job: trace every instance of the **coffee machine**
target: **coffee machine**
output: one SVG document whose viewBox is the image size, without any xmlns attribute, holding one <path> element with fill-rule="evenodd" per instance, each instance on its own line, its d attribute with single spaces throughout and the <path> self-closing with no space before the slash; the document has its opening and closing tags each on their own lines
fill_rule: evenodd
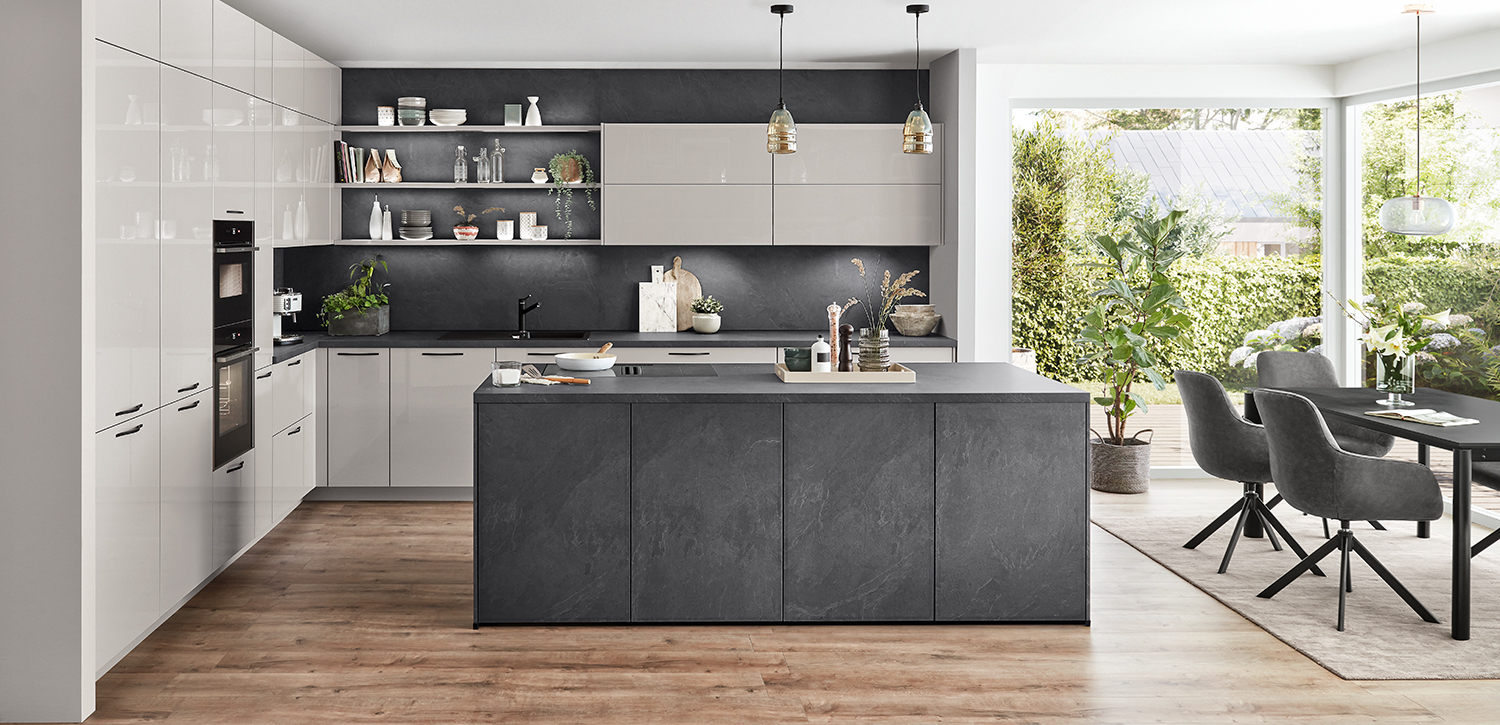
<svg viewBox="0 0 1500 725">
<path fill-rule="evenodd" d="M 302 336 L 295 334 L 282 334 L 282 321 L 285 316 L 291 316 L 295 322 L 296 314 L 302 310 L 302 294 L 294 291 L 290 288 L 276 288 L 273 294 L 273 303 L 274 315 L 272 320 L 274 341 L 275 345 L 285 345 L 303 342 Z"/>
</svg>

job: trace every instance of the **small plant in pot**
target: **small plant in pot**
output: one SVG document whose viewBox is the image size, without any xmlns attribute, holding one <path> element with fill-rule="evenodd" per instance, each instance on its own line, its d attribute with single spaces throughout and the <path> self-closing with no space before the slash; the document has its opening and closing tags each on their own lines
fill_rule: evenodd
<svg viewBox="0 0 1500 725">
<path fill-rule="evenodd" d="M 565 238 L 571 238 L 572 230 L 572 188 L 570 184 L 583 183 L 588 205 L 591 210 L 598 209 L 592 193 L 596 185 L 594 171 L 586 158 L 575 150 L 553 156 L 548 165 L 552 186 L 549 190 L 549 196 L 556 193 L 555 208 L 556 217 L 566 226 Z"/>
<path fill-rule="evenodd" d="M 477 214 L 467 214 L 462 206 L 455 206 L 454 210 L 458 215 L 461 221 L 453 227 L 456 240 L 471 241 L 478 237 L 479 227 L 473 224 L 473 220 L 493 212 L 503 212 L 504 208 L 496 207 L 488 208 Z"/>
<path fill-rule="evenodd" d="M 1171 244 L 1171 234 L 1184 212 L 1173 211 L 1158 219 L 1135 217 L 1133 231 L 1115 239 L 1101 235 L 1094 242 L 1109 260 L 1095 265 L 1110 271 L 1094 294 L 1097 304 L 1081 319 L 1083 326 L 1076 343 L 1086 350 L 1079 364 L 1100 364 L 1104 373 L 1104 391 L 1093 401 L 1106 408 L 1107 436 L 1091 439 L 1091 488 L 1110 493 L 1142 493 L 1149 487 L 1151 441 L 1139 439 L 1144 429 L 1127 438 L 1125 425 L 1132 414 L 1146 411 L 1145 400 L 1131 388 L 1143 380 L 1162 390 L 1167 380 L 1156 368 L 1161 342 L 1179 337 L 1192 322 L 1179 295 L 1166 275 L 1171 265 L 1188 252 Z"/>
<path fill-rule="evenodd" d="M 324 297 L 319 314 L 320 319 L 328 328 L 330 335 L 380 335 L 390 331 L 389 298 L 383 291 L 389 284 L 374 285 L 373 277 L 377 268 L 388 272 L 388 264 L 378 257 L 358 261 L 350 267 L 350 277 L 355 280 L 348 288 Z"/>
<path fill-rule="evenodd" d="M 724 310 L 721 302 L 715 299 L 711 295 L 706 297 L 699 297 L 693 300 L 691 305 L 693 328 L 698 333 L 710 334 L 715 333 L 720 329 L 721 322 L 720 313 Z"/>
</svg>

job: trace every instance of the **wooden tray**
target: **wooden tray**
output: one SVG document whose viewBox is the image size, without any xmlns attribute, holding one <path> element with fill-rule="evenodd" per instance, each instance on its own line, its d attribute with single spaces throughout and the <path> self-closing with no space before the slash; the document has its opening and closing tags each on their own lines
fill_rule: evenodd
<svg viewBox="0 0 1500 725">
<path fill-rule="evenodd" d="M 886 372 L 811 372 L 789 371 L 784 363 L 776 363 L 776 374 L 785 383 L 916 383 L 916 372 L 898 363 L 892 363 L 890 370 Z"/>
</svg>

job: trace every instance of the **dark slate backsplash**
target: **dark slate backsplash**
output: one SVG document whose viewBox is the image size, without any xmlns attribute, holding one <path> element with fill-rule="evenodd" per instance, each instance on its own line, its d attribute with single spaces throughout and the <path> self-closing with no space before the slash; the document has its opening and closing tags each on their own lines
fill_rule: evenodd
<svg viewBox="0 0 1500 725">
<path fill-rule="evenodd" d="M 376 279 L 390 283 L 393 330 L 511 329 L 515 326 L 516 299 L 531 293 L 543 306 L 528 316 L 528 328 L 542 329 L 635 330 L 638 326 L 638 283 L 650 280 L 650 267 L 658 263 L 670 269 L 674 255 L 683 257 L 683 267 L 698 277 L 706 294 L 724 302 L 723 327 L 729 330 L 807 330 L 825 327 L 827 304 L 867 297 L 851 258 L 862 258 L 870 270 L 872 287 L 876 288 L 885 269 L 895 274 L 914 269 L 922 270 L 911 285 L 925 292 L 928 288 L 928 247 L 709 247 L 415 246 L 322 246 L 277 250 L 277 284 L 304 292 L 306 313 L 286 329 L 315 330 L 322 297 L 348 285 L 348 266 L 376 253 L 389 263 L 390 273 L 378 273 Z M 849 311 L 847 321 L 862 327 L 864 314 L 858 305 Z"/>
</svg>

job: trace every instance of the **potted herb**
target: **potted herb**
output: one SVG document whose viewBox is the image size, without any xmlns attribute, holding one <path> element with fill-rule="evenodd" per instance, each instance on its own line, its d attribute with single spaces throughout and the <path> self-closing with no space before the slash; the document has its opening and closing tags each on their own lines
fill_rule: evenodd
<svg viewBox="0 0 1500 725">
<path fill-rule="evenodd" d="M 869 327 L 860 330 L 859 369 L 865 372 L 886 372 L 890 367 L 888 322 L 898 301 L 910 297 L 926 297 L 925 293 L 906 286 L 921 270 L 913 270 L 903 274 L 893 280 L 890 271 L 886 270 L 877 297 L 871 288 L 865 265 L 860 258 L 850 260 L 858 269 L 866 290 L 866 303 L 864 308 Z M 878 308 L 871 303 L 878 299 Z"/>
<path fill-rule="evenodd" d="M 1185 212 L 1173 210 L 1158 220 L 1135 216 L 1133 231 L 1115 239 L 1101 235 L 1094 242 L 1109 260 L 1095 265 L 1110 271 L 1093 295 L 1099 301 L 1082 319 L 1083 327 L 1075 343 L 1086 350 L 1078 364 L 1102 364 L 1105 390 L 1093 400 L 1106 408 L 1107 436 L 1091 439 L 1091 488 L 1111 493 L 1141 493 L 1149 487 L 1150 441 L 1138 438 L 1145 430 L 1126 436 L 1126 423 L 1133 413 L 1146 410 L 1145 400 L 1131 388 L 1143 379 L 1161 390 L 1167 382 L 1157 367 L 1160 343 L 1177 337 L 1193 322 L 1183 311 L 1186 306 L 1166 275 L 1171 265 L 1188 252 L 1170 243 L 1172 232 Z"/>
<path fill-rule="evenodd" d="M 328 329 L 330 335 L 381 335 L 390 331 L 389 299 L 384 290 L 389 284 L 373 285 L 373 276 L 377 267 L 388 272 L 388 264 L 378 257 L 357 262 L 350 267 L 350 277 L 355 280 L 348 288 L 324 297 L 319 316 Z"/>
<path fill-rule="evenodd" d="M 552 181 L 552 187 L 548 193 L 557 195 L 555 202 L 555 215 L 566 227 L 565 238 L 571 238 L 572 228 L 572 188 L 570 184 L 583 183 L 590 210 L 597 209 L 592 192 L 595 187 L 595 174 L 588 160 L 575 150 L 555 155 L 549 162 L 548 168 Z"/>
<path fill-rule="evenodd" d="M 454 210 L 462 221 L 453 228 L 456 240 L 471 241 L 475 239 L 479 232 L 479 228 L 472 223 L 475 219 L 496 211 L 504 212 L 504 208 L 496 207 L 488 208 L 477 214 L 467 214 L 462 206 L 455 206 Z"/>
<path fill-rule="evenodd" d="M 721 323 L 720 314 L 723 309 L 722 302 L 715 300 L 712 295 L 705 297 L 698 297 L 692 301 L 690 308 L 693 313 L 692 319 L 693 329 L 697 332 L 707 334 L 716 333 L 720 328 Z"/>
</svg>

